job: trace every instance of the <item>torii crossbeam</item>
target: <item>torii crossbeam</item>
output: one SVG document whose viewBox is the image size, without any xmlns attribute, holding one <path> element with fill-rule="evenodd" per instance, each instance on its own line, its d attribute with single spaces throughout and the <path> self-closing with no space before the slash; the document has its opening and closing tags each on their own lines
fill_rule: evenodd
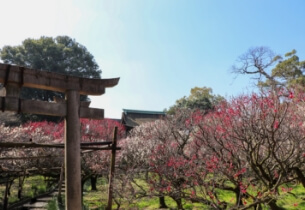
<svg viewBox="0 0 305 210">
<path fill-rule="evenodd" d="M 80 144 L 80 123 L 79 118 L 87 118 L 104 119 L 104 110 L 100 109 L 94 109 L 80 105 L 80 94 L 85 95 L 101 95 L 105 93 L 105 88 L 109 88 L 118 84 L 120 78 L 106 79 L 94 79 L 69 76 L 56 73 L 17 66 L 0 63 L 0 82 L 5 88 L 3 95 L 0 99 L 0 109 L 3 111 L 13 111 L 21 113 L 44 114 L 44 115 L 65 116 L 65 148 L 66 200 L 66 209 L 71 210 L 82 210 L 81 179 Z M 61 92 L 65 93 L 66 98 L 64 102 L 56 103 L 41 101 L 20 99 L 19 94 L 22 87 L 27 87 Z"/>
</svg>

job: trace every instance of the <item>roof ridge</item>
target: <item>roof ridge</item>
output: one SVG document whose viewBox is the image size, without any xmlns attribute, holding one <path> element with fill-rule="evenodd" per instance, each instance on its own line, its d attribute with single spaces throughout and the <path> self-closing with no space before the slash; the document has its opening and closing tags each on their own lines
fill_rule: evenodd
<svg viewBox="0 0 305 210">
<path fill-rule="evenodd" d="M 128 113 L 126 112 L 139 113 L 154 114 L 164 114 L 165 116 L 165 112 L 163 111 L 156 111 L 142 110 L 127 109 L 123 109 L 123 112 Z"/>
</svg>

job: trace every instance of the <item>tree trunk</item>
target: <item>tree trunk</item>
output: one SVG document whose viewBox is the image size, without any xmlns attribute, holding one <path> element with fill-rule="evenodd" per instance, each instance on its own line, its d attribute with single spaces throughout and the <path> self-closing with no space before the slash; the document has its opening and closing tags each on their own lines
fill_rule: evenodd
<svg viewBox="0 0 305 210">
<path fill-rule="evenodd" d="M 97 191 L 97 181 L 98 175 L 93 175 L 90 177 L 91 181 L 91 191 Z"/>
<path fill-rule="evenodd" d="M 285 209 L 280 207 L 276 204 L 276 200 L 273 200 L 269 202 L 268 205 L 270 206 L 271 210 L 285 210 Z"/>
<path fill-rule="evenodd" d="M 240 188 L 238 187 L 237 186 L 234 190 L 236 198 L 236 206 L 243 206 L 242 199 L 241 200 L 242 196 L 240 192 Z"/>
<path fill-rule="evenodd" d="M 254 210 L 262 210 L 262 208 L 261 204 L 258 204 L 254 206 Z"/>
<path fill-rule="evenodd" d="M 180 198 L 176 198 L 178 199 L 174 199 L 177 205 L 177 209 L 182 210 L 184 209 L 182 203 L 182 199 Z"/>
<path fill-rule="evenodd" d="M 4 194 L 3 201 L 3 210 L 7 210 L 8 208 L 8 197 L 10 194 L 10 190 L 13 183 L 13 180 L 9 180 L 9 177 L 8 180 L 7 180 Z"/>
<path fill-rule="evenodd" d="M 3 210 L 7 210 L 8 204 L 8 192 L 9 184 L 9 180 L 7 180 L 6 185 L 4 196 L 3 201 Z"/>
<path fill-rule="evenodd" d="M 18 191 L 18 199 L 21 200 L 22 196 L 23 185 L 25 178 L 26 174 L 24 171 L 24 176 L 20 177 L 19 176 Z"/>
<path fill-rule="evenodd" d="M 83 180 L 82 178 L 81 183 L 81 202 L 83 205 L 83 197 L 84 187 L 86 180 Z"/>
<path fill-rule="evenodd" d="M 159 197 L 159 206 L 160 210 L 162 208 L 168 208 L 168 207 L 165 202 L 165 198 L 166 197 L 163 196 Z"/>
<path fill-rule="evenodd" d="M 305 177 L 302 172 L 299 168 L 295 167 L 295 168 L 292 169 L 295 170 L 296 173 L 298 177 L 298 179 L 302 184 L 305 189 Z"/>
</svg>

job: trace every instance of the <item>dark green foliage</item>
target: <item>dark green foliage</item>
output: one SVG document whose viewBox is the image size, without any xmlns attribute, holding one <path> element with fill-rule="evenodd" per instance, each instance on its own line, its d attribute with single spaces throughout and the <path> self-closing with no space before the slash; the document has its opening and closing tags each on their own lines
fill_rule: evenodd
<svg viewBox="0 0 305 210">
<path fill-rule="evenodd" d="M 304 73 L 305 69 L 305 61 L 300 61 L 299 57 L 296 54 L 296 50 L 292 50 L 292 51 L 285 54 L 284 59 L 281 55 L 276 55 L 273 51 L 266 47 L 257 47 L 250 49 L 244 54 L 239 57 L 237 61 L 238 64 L 233 66 L 232 69 L 233 73 L 253 75 L 253 79 L 255 79 L 258 81 L 257 86 L 265 88 L 290 87 L 295 86 L 301 86 L 301 87 L 305 85 L 305 77 Z"/>
<path fill-rule="evenodd" d="M 300 61 L 298 56 L 296 54 L 296 50 L 292 50 L 291 52 L 285 54 L 285 59 L 281 59 L 274 69 L 272 71 L 272 76 L 277 79 L 277 80 L 282 82 L 288 86 L 297 84 L 301 85 L 305 85 L 305 76 L 303 73 L 305 69 L 305 61 Z"/>
<path fill-rule="evenodd" d="M 280 56 L 276 56 L 273 58 L 273 62 L 277 62 L 276 66 L 272 69 L 270 77 L 271 79 L 267 79 L 264 81 L 258 82 L 259 86 L 266 87 L 271 87 L 271 84 L 274 83 L 278 86 L 284 86 L 288 87 L 297 85 L 301 85 L 304 86 L 305 84 L 305 76 L 303 73 L 305 69 L 305 61 L 300 61 L 298 56 L 296 54 L 296 50 L 292 50 L 292 51 L 285 54 L 285 59 L 284 59 Z"/>
<path fill-rule="evenodd" d="M 1 49 L 0 54 L 1 58 L 5 63 L 14 64 L 36 69 L 48 70 L 53 72 L 76 76 L 82 77 L 93 78 L 100 78 L 101 69 L 100 71 L 99 68 L 92 55 L 88 52 L 86 48 L 71 38 L 67 36 L 57 36 L 56 38 L 48 37 L 42 37 L 39 39 L 27 39 L 23 41 L 22 45 L 16 46 L 5 46 Z"/>
<path fill-rule="evenodd" d="M 101 71 L 98 65 L 95 61 L 93 55 L 90 54 L 84 46 L 78 43 L 73 39 L 67 36 L 58 36 L 54 38 L 50 37 L 42 37 L 39 39 L 32 39 L 30 38 L 23 41 L 21 45 L 17 46 L 4 46 L 0 51 L 0 57 L 3 62 L 9 64 L 13 64 L 31 68 L 45 70 L 62 74 L 90 78 L 101 78 Z M 23 88 L 21 94 L 21 98 L 30 99 L 36 99 L 46 101 L 53 101 L 53 97 L 64 98 L 64 94 L 52 91 L 48 91 L 29 88 Z M 23 115 L 23 120 L 25 121 L 29 119 L 34 120 L 54 120 L 59 118 L 36 116 L 28 116 Z M 87 96 L 82 96 L 80 100 L 89 100 Z"/>
<path fill-rule="evenodd" d="M 200 87 L 195 87 L 191 89 L 190 94 L 188 97 L 184 96 L 183 98 L 177 100 L 175 104 L 176 105 L 171 106 L 167 112 L 169 114 L 174 114 L 176 109 L 181 108 L 193 109 L 193 110 L 197 109 L 206 111 L 209 110 L 213 109 L 214 106 L 225 99 L 221 96 L 217 95 L 213 95 L 212 90 L 213 89 L 205 87 L 199 88 Z"/>
</svg>

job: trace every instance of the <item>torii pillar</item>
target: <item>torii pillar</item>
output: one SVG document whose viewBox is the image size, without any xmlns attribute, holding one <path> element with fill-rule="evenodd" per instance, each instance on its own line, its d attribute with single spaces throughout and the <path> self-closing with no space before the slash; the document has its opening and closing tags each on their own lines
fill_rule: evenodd
<svg viewBox="0 0 305 210">
<path fill-rule="evenodd" d="M 118 84 L 119 78 L 109 79 L 93 79 L 68 76 L 50 72 L 9 65 L 0 63 L 0 81 L 6 89 L 6 93 L 5 97 L 0 97 L 0 109 L 9 111 L 13 111 L 23 113 L 42 114 L 46 115 L 61 116 L 65 116 L 65 160 L 66 206 L 67 210 L 82 210 L 81 179 L 80 142 L 81 138 L 80 131 L 80 118 L 85 118 L 104 119 L 104 110 L 85 107 L 80 105 L 80 94 L 87 95 L 101 95 L 105 93 L 105 88 L 112 87 Z M 65 102 L 53 103 L 42 101 L 20 99 L 18 95 L 21 87 L 26 87 L 63 92 L 66 96 Z"/>
<path fill-rule="evenodd" d="M 81 155 L 80 146 L 80 141 L 81 137 L 80 132 L 79 109 L 80 105 L 79 100 L 80 102 L 80 95 L 78 91 L 74 90 L 67 90 L 66 92 L 67 110 L 67 114 L 65 120 L 65 173 L 66 195 L 66 209 L 70 210 L 75 209 L 79 209 L 79 206 L 82 207 L 81 182 L 81 166 L 80 153 Z"/>
</svg>

